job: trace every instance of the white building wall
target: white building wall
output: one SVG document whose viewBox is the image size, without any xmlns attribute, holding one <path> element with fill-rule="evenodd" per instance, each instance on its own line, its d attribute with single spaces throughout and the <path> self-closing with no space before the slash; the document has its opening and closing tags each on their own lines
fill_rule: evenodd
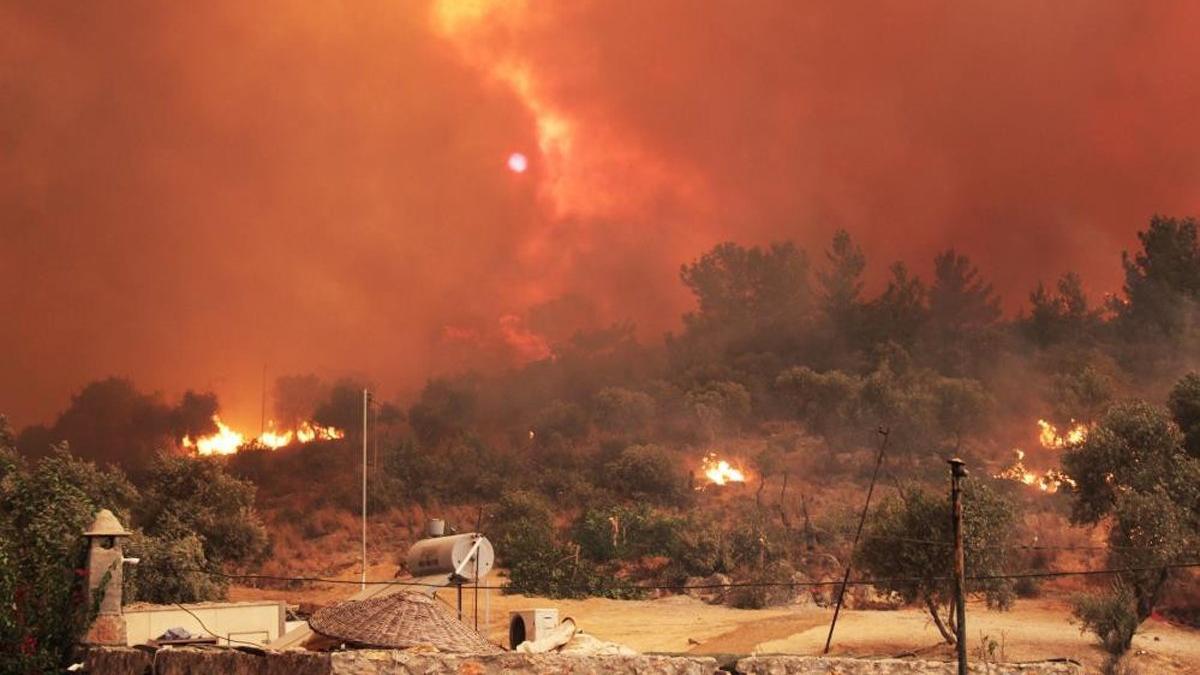
<svg viewBox="0 0 1200 675">
<path fill-rule="evenodd" d="M 127 627 L 127 642 L 130 646 L 143 643 L 156 638 L 171 628 L 182 627 L 194 635 L 218 637 L 218 644 L 235 646 L 246 643 L 261 646 L 283 634 L 285 622 L 285 604 L 277 601 L 256 602 L 183 604 L 192 614 L 174 605 L 136 605 L 123 609 Z"/>
</svg>

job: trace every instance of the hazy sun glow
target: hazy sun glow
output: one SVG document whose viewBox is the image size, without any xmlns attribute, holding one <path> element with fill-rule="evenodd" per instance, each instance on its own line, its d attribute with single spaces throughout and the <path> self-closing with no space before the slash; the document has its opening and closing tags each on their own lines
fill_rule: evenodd
<svg viewBox="0 0 1200 675">
<path fill-rule="evenodd" d="M 510 170 L 516 173 L 524 173 L 528 167 L 528 161 L 526 156 L 519 152 L 514 152 L 507 158 L 507 165 Z"/>
</svg>

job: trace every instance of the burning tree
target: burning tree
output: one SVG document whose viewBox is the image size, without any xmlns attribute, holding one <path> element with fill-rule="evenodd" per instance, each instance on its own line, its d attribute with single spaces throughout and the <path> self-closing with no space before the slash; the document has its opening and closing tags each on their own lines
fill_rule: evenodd
<svg viewBox="0 0 1200 675">
<path fill-rule="evenodd" d="M 908 602 L 922 602 L 947 643 L 954 644 L 953 585 L 951 579 L 953 572 L 951 509 L 948 497 L 939 497 L 918 488 L 908 488 L 882 502 L 871 519 L 859 553 L 861 567 L 870 577 L 887 580 L 876 587 L 897 593 Z M 1011 540 L 1018 520 L 1014 505 L 977 479 L 966 481 L 963 502 L 964 535 L 967 577 L 1002 574 L 1007 561 L 1006 543 Z M 983 594 L 991 607 L 1008 608 L 1014 595 L 1011 580 L 988 579 L 967 583 L 968 593 Z M 949 621 L 943 619 L 943 611 L 949 616 Z"/>
</svg>

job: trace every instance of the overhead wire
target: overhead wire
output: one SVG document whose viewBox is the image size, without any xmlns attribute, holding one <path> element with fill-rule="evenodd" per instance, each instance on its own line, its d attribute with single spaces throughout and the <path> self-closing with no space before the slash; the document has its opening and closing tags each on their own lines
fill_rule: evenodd
<svg viewBox="0 0 1200 675">
<path fill-rule="evenodd" d="M 262 649 L 263 645 L 233 638 L 228 636 L 221 636 L 210 629 L 200 618 L 200 617 L 180 602 L 172 603 L 188 614 L 200 624 L 202 630 L 218 640 L 224 640 L 229 643 L 236 643 L 249 646 L 258 649 Z"/>
<path fill-rule="evenodd" d="M 881 586 L 934 581 L 950 581 L 952 576 L 920 576 L 909 577 L 867 578 L 863 579 L 812 581 L 766 581 L 686 584 L 630 584 L 621 588 L 632 590 L 710 590 L 740 588 L 786 587 L 804 588 L 811 587 L 858 586 L 870 585 Z M 1182 561 L 1156 565 L 1085 570 L 1033 570 L 1024 572 L 965 576 L 966 581 L 984 581 L 1077 576 L 1099 576 L 1174 569 L 1200 568 L 1200 561 Z M 278 575 L 234 574 L 197 568 L 183 568 L 179 571 L 205 574 L 232 580 L 261 580 L 312 583 L 356 585 L 361 581 L 304 576 L 293 577 Z M 366 580 L 368 585 L 422 587 L 435 589 L 450 587 L 446 585 L 397 579 L 393 580 Z M 502 590 L 507 587 L 500 585 L 479 585 L 479 590 Z M 567 586 L 563 587 L 574 590 L 587 590 L 582 586 Z"/>
<path fill-rule="evenodd" d="M 1090 551 L 1130 550 L 1143 550 L 1144 547 L 1120 546 L 1070 545 L 1011 544 L 990 544 L 988 545 L 967 545 L 966 550 L 1067 550 Z M 953 547 L 953 542 L 949 541 L 915 538 L 894 536 L 868 535 L 867 538 L 882 541 L 890 541 L 938 546 Z"/>
</svg>

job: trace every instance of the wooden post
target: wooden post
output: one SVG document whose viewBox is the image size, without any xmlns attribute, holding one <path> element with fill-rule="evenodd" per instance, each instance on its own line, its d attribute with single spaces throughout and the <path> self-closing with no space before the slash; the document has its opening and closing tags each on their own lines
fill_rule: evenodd
<svg viewBox="0 0 1200 675">
<path fill-rule="evenodd" d="M 365 590 L 367 571 L 367 472 L 367 443 L 368 429 L 367 425 L 370 396 L 369 392 L 365 387 L 362 393 L 363 413 L 362 436 L 362 500 L 361 511 L 362 521 L 361 526 L 362 530 L 361 537 L 361 577 L 360 590 Z"/>
<path fill-rule="evenodd" d="M 965 560 L 963 530 L 963 517 L 961 497 L 961 479 L 967 475 L 964 462 L 958 458 L 948 459 L 951 469 L 951 495 L 954 544 L 954 567 L 956 623 L 957 633 L 956 637 L 959 675 L 967 675 L 968 670 L 966 638 L 965 587 Z"/>
</svg>

